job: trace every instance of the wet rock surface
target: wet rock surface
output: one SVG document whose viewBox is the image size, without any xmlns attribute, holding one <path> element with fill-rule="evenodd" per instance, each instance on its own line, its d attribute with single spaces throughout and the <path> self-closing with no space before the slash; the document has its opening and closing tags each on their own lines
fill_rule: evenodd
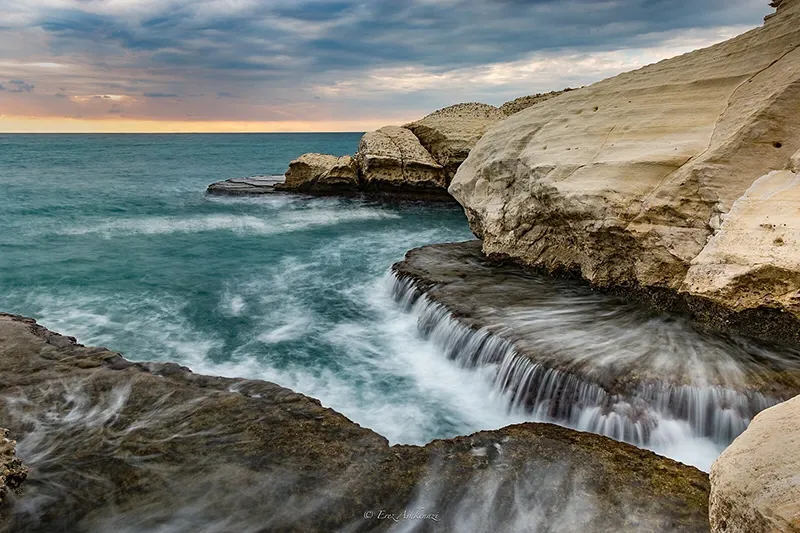
<svg viewBox="0 0 800 533">
<path fill-rule="evenodd" d="M 21 460 L 15 455 L 16 442 L 8 438 L 8 430 L 0 428 L 0 522 L 3 518 L 4 510 L 7 505 L 6 500 L 21 489 L 23 483 L 27 477 L 28 469 L 23 464 Z"/>
<path fill-rule="evenodd" d="M 244 178 L 234 178 L 210 184 L 207 190 L 208 194 L 227 195 L 256 195 L 274 193 L 276 185 L 283 183 L 284 179 L 280 176 L 256 176 Z"/>
<path fill-rule="evenodd" d="M 546 419 L 646 446 L 658 437 L 665 420 L 684 421 L 697 437 L 707 437 L 721 447 L 727 446 L 759 411 L 800 393 L 800 352 L 790 347 L 766 344 L 697 330 L 685 317 L 662 314 L 602 292 L 595 291 L 579 280 L 559 279 L 483 256 L 479 240 L 462 243 L 435 245 L 412 250 L 393 269 L 398 278 L 398 298 L 409 304 L 422 298 L 420 328 L 438 340 L 449 356 L 468 366 L 486 366 L 496 369 L 495 386 L 510 395 L 510 403 Z"/>
<path fill-rule="evenodd" d="M 174 364 L 133 363 L 104 348 L 85 347 L 19 316 L 0 315 L 0 411 L 32 472 L 24 490 L 0 526 L 6 532 L 197 531 L 380 531 L 404 527 L 414 531 L 529 531 L 533 527 L 555 532 L 708 531 L 707 512 L 708 480 L 703 473 L 648 452 L 595 435 L 544 424 L 525 424 L 449 440 L 435 441 L 425 447 L 388 445 L 387 440 L 311 399 L 271 383 L 197 375 Z"/>
</svg>

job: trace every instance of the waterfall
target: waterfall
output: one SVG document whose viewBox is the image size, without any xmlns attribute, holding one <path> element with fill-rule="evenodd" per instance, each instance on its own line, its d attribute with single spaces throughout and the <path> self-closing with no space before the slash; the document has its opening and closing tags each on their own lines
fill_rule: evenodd
<svg viewBox="0 0 800 533">
<path fill-rule="evenodd" d="M 439 348 L 445 356 L 464 368 L 489 369 L 494 388 L 509 399 L 508 409 L 524 413 L 536 421 L 548 422 L 603 435 L 642 447 L 651 447 L 674 438 L 675 422 L 682 422 L 690 428 L 692 436 L 706 438 L 724 447 L 742 433 L 756 413 L 781 401 L 754 391 L 742 392 L 717 385 L 679 385 L 668 383 L 649 383 L 636 385 L 624 393 L 612 393 L 579 372 L 547 366 L 518 351 L 512 342 L 484 328 L 476 329 L 459 320 L 444 306 L 431 300 L 414 280 L 393 275 L 391 288 L 393 297 L 408 312 L 417 316 L 420 334 Z"/>
</svg>

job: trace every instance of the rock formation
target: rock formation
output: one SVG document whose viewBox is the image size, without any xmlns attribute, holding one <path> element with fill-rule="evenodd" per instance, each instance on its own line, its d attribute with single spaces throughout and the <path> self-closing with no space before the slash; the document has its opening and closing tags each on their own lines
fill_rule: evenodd
<svg viewBox="0 0 800 533">
<path fill-rule="evenodd" d="M 361 139 L 356 157 L 362 182 L 367 189 L 403 188 L 438 189 L 443 190 L 445 186 L 445 176 L 441 165 L 437 163 L 411 131 L 405 128 L 394 126 L 387 126 L 375 131 L 367 133 Z"/>
<path fill-rule="evenodd" d="M 484 252 L 507 256 L 546 270 L 578 272 L 597 287 L 643 287 L 650 296 L 681 293 L 696 317 L 724 330 L 731 321 L 750 328 L 756 316 L 769 316 L 773 325 L 746 333 L 800 341 L 798 292 L 800 276 L 790 260 L 793 230 L 788 225 L 751 238 L 748 244 L 768 247 L 729 258 L 713 252 L 733 234 L 752 225 L 754 209 L 764 213 L 790 213 L 794 195 L 787 196 L 790 175 L 769 173 L 784 168 L 800 146 L 800 1 L 786 0 L 764 26 L 723 43 L 651 65 L 551 99 L 518 113 L 498 124 L 479 141 L 456 175 L 449 190 L 464 207 L 474 232 L 484 240 Z M 709 271 L 724 270 L 723 286 L 708 285 Z M 739 264 L 772 257 L 775 265 Z M 751 279 L 755 279 L 757 289 L 745 295 Z M 783 247 L 778 239 L 780 232 L 787 234 Z"/>
<path fill-rule="evenodd" d="M 390 446 L 384 438 L 310 399 L 271 383 L 197 375 L 174 364 L 133 363 L 104 348 L 88 348 L 19 316 L 0 315 L 0 414 L 19 444 L 18 451 L 31 465 L 31 477 L 0 531 L 19 533 L 63 531 L 193 530 L 216 531 L 383 531 L 397 525 L 389 513 L 420 531 L 528 531 L 532 520 L 547 531 L 622 532 L 660 531 L 707 532 L 708 479 L 703 473 L 649 452 L 602 437 L 546 424 L 524 424 L 419 446 Z"/>
<path fill-rule="evenodd" d="M 565 93 L 575 89 L 567 88 L 562 91 L 553 91 L 546 93 L 540 93 L 533 95 L 523 96 L 503 104 L 499 109 L 505 116 L 509 116 L 523 110 Z"/>
<path fill-rule="evenodd" d="M 685 421 L 697 437 L 706 437 L 725 448 L 758 412 L 800 393 L 800 351 L 736 341 L 698 332 L 691 325 L 672 316 L 656 317 L 644 308 L 592 290 L 579 280 L 560 280 L 524 270 L 517 265 L 492 261 L 480 254 L 480 241 L 424 246 L 408 252 L 405 259 L 392 267 L 399 280 L 396 290 L 399 301 L 416 301 L 420 327 L 446 354 L 466 367 L 483 367 L 483 371 L 495 373 L 494 387 L 507 396 L 512 406 L 523 407 L 543 419 L 602 434 L 642 446 L 650 446 L 650 436 L 664 420 Z"/>
<path fill-rule="evenodd" d="M 255 176 L 246 178 L 234 178 L 223 181 L 213 183 L 207 187 L 207 192 L 211 194 L 237 196 L 240 195 L 256 195 L 272 193 L 276 191 L 276 185 L 283 183 L 282 177 L 274 176 Z"/>
<path fill-rule="evenodd" d="M 8 430 L 0 428 L 0 522 L 3 518 L 4 512 L 4 504 L 9 493 L 19 491 L 28 474 L 28 470 L 16 456 L 15 452 L 16 442 L 8 438 Z"/>
<path fill-rule="evenodd" d="M 430 114 L 418 121 L 405 125 L 419 140 L 422 145 L 445 170 L 448 185 L 461 164 L 478 141 L 491 127 L 505 118 L 506 114 L 494 106 L 478 103 L 469 103 L 450 106 Z"/>
<path fill-rule="evenodd" d="M 359 183 L 357 170 L 354 160 L 349 156 L 338 157 L 329 155 L 314 153 L 308 153 L 291 162 L 285 176 L 285 182 L 278 187 L 279 190 L 294 190 L 302 192 L 314 191 L 321 192 L 352 191 L 356 189 Z"/>
<path fill-rule="evenodd" d="M 710 522 L 714 533 L 795 533 L 800 530 L 800 423 L 800 396 L 789 401 L 764 411 L 756 417 L 745 432 L 718 458 L 711 470 Z"/>
</svg>

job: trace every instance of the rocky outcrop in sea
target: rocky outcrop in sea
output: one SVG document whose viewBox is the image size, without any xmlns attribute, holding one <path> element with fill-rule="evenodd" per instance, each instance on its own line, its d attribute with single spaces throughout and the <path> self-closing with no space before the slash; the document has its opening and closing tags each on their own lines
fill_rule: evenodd
<svg viewBox="0 0 800 533">
<path fill-rule="evenodd" d="M 271 383 L 197 375 L 175 364 L 132 363 L 108 349 L 82 346 L 23 317 L 0 314 L 0 411 L 18 445 L 18 454 L 31 468 L 30 478 L 0 523 L 0 531 L 16 532 L 163 530 L 168 531 L 385 531 L 401 525 L 420 531 L 519 531 L 534 523 L 548 531 L 623 532 L 660 531 L 707 532 L 708 479 L 702 472 L 643 450 L 599 436 L 547 424 L 524 424 L 418 446 L 390 446 L 384 438 L 311 399 Z"/>
<path fill-rule="evenodd" d="M 291 162 L 283 180 L 267 183 L 261 178 L 242 178 L 217 182 L 209 186 L 207 192 L 211 194 L 261 194 L 273 192 L 295 192 L 318 195 L 349 195 L 359 193 L 378 193 L 388 197 L 453 201 L 447 189 L 458 168 L 478 141 L 491 127 L 513 114 L 571 90 L 558 91 L 521 97 L 497 107 L 479 103 L 466 103 L 450 106 L 434 112 L 419 120 L 402 126 L 386 126 L 364 135 L 354 156 L 338 156 L 315 153 L 304 154 Z"/>
</svg>

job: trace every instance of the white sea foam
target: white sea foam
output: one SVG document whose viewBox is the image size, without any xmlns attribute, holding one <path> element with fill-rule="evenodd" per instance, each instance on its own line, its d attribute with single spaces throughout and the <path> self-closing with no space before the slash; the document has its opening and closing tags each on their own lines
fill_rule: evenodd
<svg viewBox="0 0 800 533">
<path fill-rule="evenodd" d="M 78 235 L 97 234 L 105 238 L 132 235 L 161 235 L 177 233 L 194 233 L 218 231 L 229 231 L 234 233 L 268 235 L 296 232 L 318 227 L 370 220 L 398 219 L 399 214 L 368 208 L 356 208 L 349 210 L 321 208 L 323 209 L 294 210 L 270 216 L 220 214 L 216 215 L 194 216 L 186 218 L 165 216 L 107 220 L 92 225 L 67 228 L 58 232 L 62 235 Z"/>
</svg>

